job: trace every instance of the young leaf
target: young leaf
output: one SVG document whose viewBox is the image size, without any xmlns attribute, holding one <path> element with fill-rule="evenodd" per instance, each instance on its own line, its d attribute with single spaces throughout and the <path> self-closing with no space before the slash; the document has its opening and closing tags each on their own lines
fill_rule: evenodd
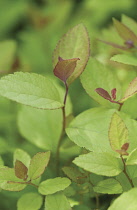
<svg viewBox="0 0 137 210">
<path fill-rule="evenodd" d="M 126 165 L 136 165 L 137 163 L 137 148 L 133 150 L 129 155 L 126 161 Z"/>
<path fill-rule="evenodd" d="M 100 87 L 103 89 L 108 91 L 109 92 L 115 87 L 117 90 L 117 99 L 119 100 L 121 97 L 121 87 L 120 83 L 117 78 L 113 71 L 109 70 L 111 69 L 109 68 L 98 61 L 96 59 L 90 58 L 88 62 L 87 66 L 85 70 L 80 77 L 81 81 L 83 87 L 87 93 L 91 97 L 100 104 L 107 107 L 111 107 L 115 108 L 119 105 L 110 102 L 109 100 L 105 100 L 104 98 L 99 96 L 95 91 L 95 89 Z"/>
<path fill-rule="evenodd" d="M 109 210 L 133 210 L 137 209 L 137 198 L 136 200 L 137 194 L 137 188 L 132 188 L 134 189 L 129 190 L 131 191 L 125 192 L 120 196 L 116 199 L 115 200 L 112 204 L 108 209 Z"/>
<path fill-rule="evenodd" d="M 30 163 L 31 158 L 29 154 L 23 150 L 21 149 L 16 149 L 14 152 L 13 160 L 14 159 L 13 161 L 15 166 L 16 159 L 17 160 L 21 161 L 28 169 L 28 167 Z M 25 117 L 26 119 L 26 116 Z"/>
<path fill-rule="evenodd" d="M 103 153 L 91 152 L 85 155 L 81 155 L 74 160 L 73 163 L 82 168 L 90 172 L 94 173 L 98 175 L 109 176 L 115 176 L 121 173 L 123 169 L 123 168 L 122 164 L 120 160 L 113 156 L 109 153 L 105 152 Z"/>
<path fill-rule="evenodd" d="M 45 169 L 48 164 L 50 157 L 50 152 L 40 152 L 35 155 L 33 157 L 30 162 L 29 170 L 28 171 L 28 175 L 31 181 L 32 180 L 37 179 L 39 177 L 43 174 Z"/>
<path fill-rule="evenodd" d="M 136 57 L 132 55 L 122 54 L 117 54 L 119 55 L 114 55 L 113 58 L 112 56 L 110 60 L 121 63 L 134 66 L 137 66 L 137 61 Z"/>
<path fill-rule="evenodd" d="M 123 189 L 122 191 L 122 187 L 118 181 L 112 178 L 108 178 L 110 179 L 106 179 L 102 181 L 101 180 L 98 184 L 97 182 L 97 185 L 93 187 L 93 190 L 98 193 L 109 194 L 117 194 L 122 193 Z"/>
<path fill-rule="evenodd" d="M 129 147 L 129 143 L 124 143 L 126 144 L 123 144 L 121 148 L 122 150 L 127 151 Z"/>
<path fill-rule="evenodd" d="M 15 166 L 15 175 L 20 179 L 26 180 L 27 179 L 27 175 L 28 169 L 21 161 L 17 160 L 16 159 Z"/>
<path fill-rule="evenodd" d="M 37 193 L 31 192 L 29 193 L 27 193 L 21 196 L 18 201 L 17 204 L 17 206 L 18 210 L 36 210 L 40 209 L 41 206 L 43 202 L 43 200 L 42 196 Z"/>
<path fill-rule="evenodd" d="M 133 19 L 132 18 L 127 16 L 124 14 L 122 14 L 122 23 L 126 25 L 131 29 L 129 30 L 136 31 L 137 31 L 137 22 Z"/>
<path fill-rule="evenodd" d="M 49 179 L 40 183 L 38 190 L 40 194 L 41 193 L 43 195 L 47 195 L 52 194 L 65 189 L 66 188 L 71 184 L 71 182 L 68 178 L 64 178 L 59 177 L 52 179 Z"/>
<path fill-rule="evenodd" d="M 86 29 L 83 24 L 79 24 L 67 32 L 61 39 L 58 43 L 53 55 L 53 63 L 54 67 L 55 67 L 58 61 L 58 57 L 62 57 L 66 60 L 67 59 L 75 58 L 79 58 L 80 59 L 77 63 L 76 67 L 74 71 L 70 76 L 68 79 L 67 84 L 70 85 L 83 71 L 88 61 L 89 56 L 90 52 L 90 44 L 88 34 Z"/>
<path fill-rule="evenodd" d="M 64 82 L 65 84 L 67 80 L 70 76 L 71 76 L 75 69 L 77 64 L 77 61 L 81 59 L 77 58 L 69 59 L 63 60 L 65 59 L 60 59 L 60 58 L 59 56 L 59 60 L 54 69 L 54 75 Z"/>
<path fill-rule="evenodd" d="M 63 167 L 63 169 L 62 169 L 65 174 L 73 181 L 80 184 L 85 183 L 85 179 L 87 178 L 84 173 L 80 172 L 77 168 L 71 167 Z"/>
<path fill-rule="evenodd" d="M 106 99 L 110 101 L 111 99 L 111 97 L 107 91 L 102 88 L 96 88 L 95 91 L 101 96 Z"/>
<path fill-rule="evenodd" d="M 45 201 L 45 209 L 48 210 L 54 210 L 52 209 L 61 210 L 71 210 L 70 204 L 69 203 L 65 195 L 61 192 L 56 192 L 58 193 L 55 193 L 51 195 L 47 195 Z"/>
<path fill-rule="evenodd" d="M 133 81 L 130 83 L 128 88 L 127 89 L 123 98 L 118 101 L 123 102 L 134 95 L 135 94 L 137 93 L 137 76 L 134 80 L 133 78 Z"/>
<path fill-rule="evenodd" d="M 2 77 L 0 81 L 0 95 L 1 95 L 7 98 L 22 104 L 31 106 L 36 108 L 45 109 L 57 109 L 62 107 L 63 105 L 60 98 L 58 91 L 54 85 L 53 82 L 46 78 L 40 75 L 33 73 L 28 73 L 18 72 L 16 73 Z"/>
<path fill-rule="evenodd" d="M 113 100 L 117 99 L 116 98 L 116 90 L 117 92 L 116 88 L 113 88 L 111 91 L 111 95 Z"/>
<path fill-rule="evenodd" d="M 117 152 L 121 155 L 129 155 L 127 152 L 127 151 L 129 147 L 129 143 L 127 143 L 123 144 L 123 146 L 121 148 L 121 150 L 116 150 L 116 152 Z"/>
<path fill-rule="evenodd" d="M 133 31 L 132 31 L 125 25 L 114 18 L 113 17 L 113 22 L 115 27 L 117 31 L 121 37 L 122 38 L 126 41 L 130 40 L 136 43 L 137 41 L 137 37 L 134 33 Z"/>
<path fill-rule="evenodd" d="M 108 136 L 109 134 L 109 139 L 111 147 L 114 151 L 122 149 L 122 146 L 126 143 L 128 143 L 129 139 L 127 138 L 129 138 L 128 134 L 128 130 L 125 124 L 119 115 L 115 112 L 112 117 L 111 120 L 109 130 Z"/>
</svg>

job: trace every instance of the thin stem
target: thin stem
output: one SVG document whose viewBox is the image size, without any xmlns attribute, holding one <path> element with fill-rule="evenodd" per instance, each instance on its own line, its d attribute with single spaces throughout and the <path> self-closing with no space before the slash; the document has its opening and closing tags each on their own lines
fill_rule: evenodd
<svg viewBox="0 0 137 210">
<path fill-rule="evenodd" d="M 65 110 L 67 97 L 68 93 L 68 86 L 66 82 L 65 83 L 65 90 L 66 88 L 63 104 L 64 102 L 64 106 L 62 108 L 63 120 L 63 124 L 62 128 L 63 132 L 65 132 L 66 122 L 66 114 Z"/>
<path fill-rule="evenodd" d="M 37 188 L 40 186 L 36 185 L 30 181 L 29 181 L 27 182 L 26 183 L 26 184 L 31 185 Z"/>
<path fill-rule="evenodd" d="M 63 115 L 62 129 L 60 137 L 58 143 L 56 155 L 56 162 L 57 160 L 56 165 L 57 176 L 59 173 L 59 165 L 60 153 L 59 152 L 61 144 L 62 143 L 65 132 L 66 124 L 66 110 L 65 112 L 66 103 L 68 92 L 68 86 L 66 82 L 63 84 L 65 84 L 65 88 L 66 92 L 65 90 L 64 101 L 63 99 L 64 106 L 62 108 L 62 117 Z"/>
<path fill-rule="evenodd" d="M 127 174 L 125 162 L 122 155 L 120 156 L 123 163 L 124 168 L 123 171 L 123 172 L 127 178 L 133 189 L 134 187 L 134 185 L 128 174 Z"/>
<path fill-rule="evenodd" d="M 109 101 L 113 103 L 119 104 L 119 108 L 118 111 L 120 111 L 123 105 L 124 104 L 117 101 L 111 100 Z"/>
<path fill-rule="evenodd" d="M 120 111 L 123 105 L 123 103 L 118 104 L 120 105 L 118 111 Z"/>
</svg>

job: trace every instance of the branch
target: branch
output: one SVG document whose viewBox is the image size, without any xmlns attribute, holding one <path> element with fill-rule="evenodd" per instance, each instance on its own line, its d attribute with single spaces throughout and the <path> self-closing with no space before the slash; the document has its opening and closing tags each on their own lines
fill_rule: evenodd
<svg viewBox="0 0 137 210">
<path fill-rule="evenodd" d="M 127 178 L 133 189 L 134 187 L 134 185 L 128 174 L 127 174 L 125 162 L 122 155 L 120 156 L 123 163 L 124 168 L 123 171 L 123 172 Z"/>
</svg>

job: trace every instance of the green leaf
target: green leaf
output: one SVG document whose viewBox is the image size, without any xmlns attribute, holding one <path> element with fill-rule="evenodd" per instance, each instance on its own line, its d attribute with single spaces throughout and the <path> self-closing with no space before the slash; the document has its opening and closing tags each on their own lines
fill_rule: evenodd
<svg viewBox="0 0 137 210">
<path fill-rule="evenodd" d="M 110 178 L 111 179 L 108 179 L 101 181 L 98 183 L 97 184 L 94 188 L 93 186 L 94 191 L 98 193 L 111 194 L 117 194 L 122 193 L 123 189 L 122 191 L 122 187 L 118 181 L 114 179 Z"/>
<path fill-rule="evenodd" d="M 115 111 L 116 110 L 110 110 L 103 108 L 93 108 L 86 111 L 85 111 L 79 115 L 71 122 L 69 126 L 66 130 L 67 134 L 72 141 L 76 144 L 81 147 L 85 147 L 87 150 L 94 151 L 98 151 L 96 152 L 103 151 L 108 151 L 112 152 L 112 150 L 109 143 L 108 136 L 108 131 L 110 122 L 112 115 Z"/>
<path fill-rule="evenodd" d="M 56 152 L 57 148 L 59 139 L 61 134 L 62 126 L 62 111 L 61 109 L 53 110 L 41 110 L 26 106 L 22 106 L 20 111 L 19 109 L 18 120 L 18 125 L 20 132 L 22 135 L 24 137 L 30 142 L 40 148 L 46 150 L 50 150 L 54 155 Z M 69 115 L 72 111 L 72 104 L 69 96 L 67 97 L 66 110 L 66 115 Z M 58 87 L 57 85 L 59 92 L 63 102 L 64 93 L 64 89 L 60 88 L 59 84 Z"/>
<path fill-rule="evenodd" d="M 43 195 L 47 195 L 52 194 L 65 189 L 66 188 L 71 184 L 71 182 L 68 178 L 64 178 L 59 177 L 52 179 L 49 179 L 40 183 L 38 190 L 40 194 L 41 193 Z"/>
<path fill-rule="evenodd" d="M 15 176 L 15 172 L 13 168 L 0 168 L 0 186 L 3 190 L 14 191 L 19 191 L 23 190 L 26 186 L 26 184 L 23 184 L 17 183 L 21 181 L 20 179 Z"/>
<path fill-rule="evenodd" d="M 130 190 L 132 188 L 130 183 L 129 182 L 129 181 L 123 172 L 119 174 L 116 178 L 116 179 L 120 184 L 122 186 L 123 192 Z"/>
<path fill-rule="evenodd" d="M 126 161 L 126 165 L 136 165 L 137 163 L 137 148 L 133 150 L 129 155 Z"/>
<path fill-rule="evenodd" d="M 14 152 L 13 160 L 14 159 L 13 161 L 15 166 L 16 159 L 17 160 L 21 161 L 28 169 L 28 167 L 30 163 L 31 158 L 29 154 L 23 150 L 21 149 L 16 149 Z"/>
<path fill-rule="evenodd" d="M 65 195 L 61 192 L 58 192 L 52 195 L 48 195 L 46 196 L 45 205 L 45 209 L 48 210 L 54 210 L 52 209 L 61 210 L 71 210 L 71 209 L 70 205 Z"/>
<path fill-rule="evenodd" d="M 57 109 L 62 107 L 63 105 L 60 98 L 58 91 L 54 85 L 53 82 L 43 76 L 39 75 L 40 74 L 28 73 L 18 72 L 16 73 L 2 77 L 0 81 L 0 95 L 1 95 L 7 98 L 22 104 L 31 106 L 36 108 L 43 109 Z"/>
<path fill-rule="evenodd" d="M 128 54 L 117 54 L 119 55 L 114 55 L 113 58 L 112 56 L 110 60 L 121 63 L 129 65 L 137 66 L 137 58 L 135 56 Z"/>
<path fill-rule="evenodd" d="M 41 110 L 23 106 L 19 112 L 18 119 L 18 124 L 20 132 L 22 135 L 24 137 L 30 142 L 40 148 L 45 150 L 49 150 L 53 152 L 55 154 L 57 149 L 58 141 L 61 133 L 62 125 L 62 115 L 61 110 Z"/>
<path fill-rule="evenodd" d="M 123 103 L 124 101 L 133 96 L 133 95 L 137 93 L 137 77 L 133 79 L 129 85 L 125 93 L 123 98 L 119 100 L 119 101 Z"/>
<path fill-rule="evenodd" d="M 135 188 L 137 186 L 136 183 L 135 181 L 135 184 L 133 179 L 137 177 L 137 165 L 129 165 L 127 166 L 126 166 L 129 176 L 133 181 Z"/>
<path fill-rule="evenodd" d="M 101 63 L 95 59 L 91 58 L 90 58 L 87 66 L 85 70 L 80 77 L 82 85 L 85 90 L 90 97 L 91 97 L 100 104 L 104 106 L 111 107 L 118 107 L 118 105 L 116 104 L 114 104 L 97 94 L 95 90 L 98 88 L 101 88 L 105 90 L 109 93 L 111 93 L 111 90 L 115 88 L 117 89 L 117 99 L 118 101 L 121 97 L 121 86 L 116 76 L 111 69 Z"/>
<path fill-rule="evenodd" d="M 129 30 L 136 31 L 137 31 L 137 22 L 133 19 L 132 18 L 127 16 L 124 14 L 122 14 L 122 23 L 126 25 L 131 29 Z"/>
<path fill-rule="evenodd" d="M 50 152 L 40 152 L 35 155 L 33 157 L 30 162 L 29 170 L 28 171 L 28 175 L 31 180 L 37 179 L 39 177 L 44 173 L 45 169 L 48 164 L 50 157 Z"/>
<path fill-rule="evenodd" d="M 109 152 L 113 154 L 114 156 L 118 156 L 118 154 L 112 150 L 112 149 L 109 142 L 108 133 L 109 128 L 111 120 L 113 113 L 117 111 L 113 109 L 108 109 L 101 107 L 97 107 L 99 108 L 94 108 L 87 110 L 80 114 L 71 122 L 69 126 L 66 130 L 68 137 L 76 144 L 81 147 L 85 147 L 87 150 L 99 152 Z M 128 150 L 129 154 L 133 149 L 137 148 L 137 121 L 132 119 L 130 119 L 129 115 L 126 114 L 122 112 L 118 112 L 119 116 L 121 117 L 125 124 L 128 130 L 129 134 L 130 145 Z"/>
<path fill-rule="evenodd" d="M 17 204 L 17 209 L 20 210 L 39 210 L 43 202 L 43 200 L 42 196 L 37 193 L 29 192 L 31 193 L 27 193 L 21 196 L 18 201 Z"/>
<path fill-rule="evenodd" d="M 0 184 L 0 188 L 7 191 L 11 191 L 15 192 L 22 191 L 27 185 L 26 184 L 22 184 L 17 182 L 11 181 L 4 181 Z"/>
<path fill-rule="evenodd" d="M 53 55 L 53 62 L 54 68 L 58 61 L 58 57 L 63 57 L 63 59 L 68 59 L 77 58 L 81 59 L 77 62 L 77 65 L 74 71 L 70 77 L 69 78 L 67 83 L 68 83 L 69 86 L 83 71 L 88 61 L 90 49 L 90 44 L 88 34 L 86 29 L 83 24 L 79 24 L 74 27 L 65 34 L 58 43 Z M 69 46 L 68 44 L 69 42 Z"/>
<path fill-rule="evenodd" d="M 67 79 L 71 76 L 75 69 L 77 64 L 77 61 L 81 59 L 78 58 L 68 59 L 65 60 L 60 57 L 59 56 L 59 60 L 57 64 L 54 69 L 54 75 L 60 79 L 65 83 L 66 83 Z"/>
<path fill-rule="evenodd" d="M 23 179 L 25 181 L 27 179 L 27 175 L 28 169 L 21 161 L 17 160 L 16 159 L 15 166 L 15 174 L 19 179 Z"/>
<path fill-rule="evenodd" d="M 85 155 L 81 155 L 74 160 L 73 163 L 82 168 L 88 171 L 99 175 L 108 176 L 115 176 L 121 173 L 123 169 L 123 166 L 121 160 L 116 158 L 117 157 L 112 156 L 112 154 L 106 152 L 102 153 L 95 152 L 91 152 Z"/>
<path fill-rule="evenodd" d="M 114 18 L 113 17 L 113 22 L 116 29 L 118 33 L 121 37 L 122 38 L 126 41 L 130 40 L 136 43 L 137 41 L 137 37 L 134 33 L 134 32 L 130 30 L 127 26 L 122 23 Z"/>
<path fill-rule="evenodd" d="M 115 200 L 112 204 L 108 209 L 109 210 L 133 210 L 137 209 L 137 198 L 136 200 L 137 194 L 137 188 L 132 188 L 134 189 L 129 190 L 131 191 L 125 192 L 120 196 L 116 199 Z"/>
<path fill-rule="evenodd" d="M 129 142 L 128 130 L 125 124 L 119 115 L 115 112 L 112 116 L 109 129 L 109 139 L 111 147 L 114 151 L 119 150 L 121 150 L 123 145 L 124 145 L 124 144 Z"/>
<path fill-rule="evenodd" d="M 14 61 L 16 49 L 17 48 L 16 43 L 15 41 L 11 40 L 6 40 L 8 41 L 4 41 L 0 43 L 0 73 L 5 73 L 9 71 Z"/>
<path fill-rule="evenodd" d="M 16 181 L 16 182 L 21 180 L 15 176 L 15 173 L 14 168 L 10 168 L 6 167 L 8 168 L 0 168 L 0 183 L 4 181 Z"/>
<path fill-rule="evenodd" d="M 84 173 L 80 172 L 77 168 L 71 167 L 63 167 L 62 169 L 65 174 L 73 181 L 80 184 L 85 183 L 85 180 L 87 177 Z"/>
</svg>

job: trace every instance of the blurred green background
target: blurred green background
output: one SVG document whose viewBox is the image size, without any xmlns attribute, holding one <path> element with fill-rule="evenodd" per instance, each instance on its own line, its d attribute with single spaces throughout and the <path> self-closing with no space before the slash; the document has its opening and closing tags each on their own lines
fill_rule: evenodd
<svg viewBox="0 0 137 210">
<path fill-rule="evenodd" d="M 112 16 L 120 20 L 122 13 L 136 20 L 137 2 L 136 0 L 0 0 L 0 75 L 1 77 L 7 74 L 17 72 L 15 71 L 32 72 L 53 77 L 52 54 L 61 36 L 78 23 L 84 23 L 88 31 L 91 44 L 91 55 L 96 57 L 101 60 L 113 54 L 112 46 L 107 46 L 97 41 L 96 38 L 102 37 L 108 41 L 113 40 L 113 34 L 109 35 L 109 29 L 112 24 Z M 6 166 L 12 167 L 13 153 L 16 148 L 20 148 L 25 150 L 32 155 L 41 150 L 22 137 L 19 131 L 17 123 L 18 113 L 20 106 L 15 103 L 1 97 L 0 98 L 0 153 L 1 154 Z M 85 92 L 80 83 L 78 78 L 71 86 L 69 91 L 73 107 L 74 116 L 91 107 L 97 106 L 97 103 L 92 100 Z M 6 192 L 2 191 L 0 198 L 0 210 L 16 209 L 16 204 L 18 197 L 22 194 Z M 134 73 L 130 76 L 134 78 Z"/>
</svg>

